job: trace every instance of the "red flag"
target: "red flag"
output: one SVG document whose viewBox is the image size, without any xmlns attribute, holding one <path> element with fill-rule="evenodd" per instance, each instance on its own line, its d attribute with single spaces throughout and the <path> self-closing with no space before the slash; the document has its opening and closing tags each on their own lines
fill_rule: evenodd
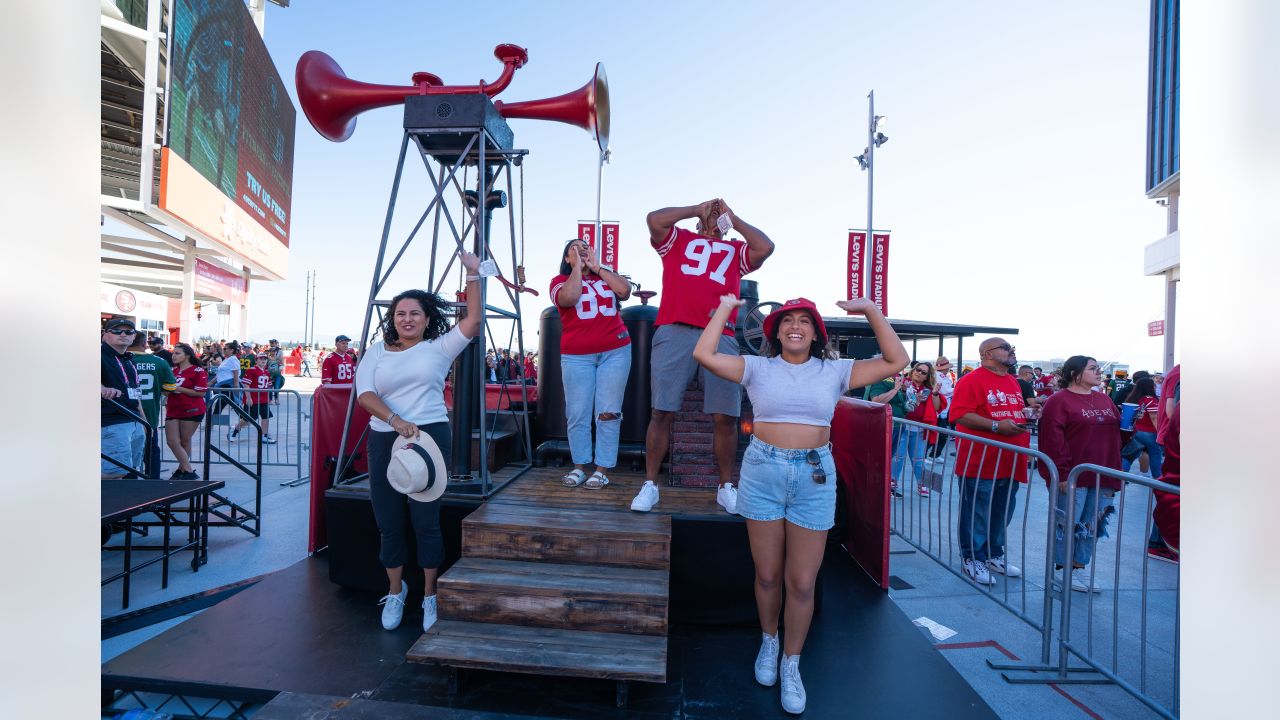
<svg viewBox="0 0 1280 720">
<path fill-rule="evenodd" d="M 847 299 L 851 300 L 862 296 L 863 290 L 863 275 L 865 266 L 866 240 L 866 233 L 861 231 L 851 231 L 848 236 L 848 295 Z"/>
<path fill-rule="evenodd" d="M 609 223 L 602 223 L 601 228 L 602 243 L 601 264 L 607 265 L 619 272 L 618 259 L 619 223 L 615 222 Z"/>
<path fill-rule="evenodd" d="M 595 250 L 595 226 L 594 222 L 587 222 L 579 221 L 578 228 L 577 237 L 585 243 L 586 243 L 590 251 L 594 254 Z"/>
<path fill-rule="evenodd" d="M 870 296 L 873 302 L 887 318 L 887 285 L 890 235 L 886 233 L 872 233 Z"/>
</svg>

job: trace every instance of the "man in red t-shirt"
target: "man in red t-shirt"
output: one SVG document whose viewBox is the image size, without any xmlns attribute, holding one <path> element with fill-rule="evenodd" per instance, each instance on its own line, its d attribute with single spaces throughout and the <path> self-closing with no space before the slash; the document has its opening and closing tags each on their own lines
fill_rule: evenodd
<svg viewBox="0 0 1280 720">
<path fill-rule="evenodd" d="M 649 511 L 658 500 L 656 478 L 670 443 L 671 428 L 686 388 L 698 366 L 691 353 L 724 293 L 739 294 L 741 277 L 759 268 L 775 249 L 767 235 L 735 215 L 721 198 L 695 205 L 654 210 L 647 217 L 652 246 L 663 260 L 663 294 L 655 323 L 650 364 L 652 413 L 646 436 L 646 481 L 630 507 L 636 511 Z M 741 411 L 741 385 L 720 378 L 704 369 L 700 372 L 704 391 L 703 411 L 714 417 L 713 447 L 720 476 L 717 501 L 730 514 L 736 514 L 736 488 L 730 483 L 737 446 L 737 420 Z M 727 323 L 717 352 L 734 355 L 739 353 L 732 323 Z M 744 240 L 728 239 L 717 224 L 722 215 Z M 697 219 L 696 233 L 677 227 L 675 223 L 687 219 Z"/>
<path fill-rule="evenodd" d="M 355 373 L 355 354 L 349 350 L 350 337 L 344 335 L 340 335 L 335 338 L 335 351 L 325 358 L 322 365 L 322 384 L 349 384 L 354 381 Z"/>
<path fill-rule="evenodd" d="M 959 542 L 965 573 L 979 584 L 994 584 L 991 571 L 1017 578 L 1022 572 L 1005 559 L 1005 532 L 1015 510 L 1017 483 L 1027 483 L 1027 460 L 1025 455 L 960 438 L 957 443 L 956 475 L 961 479 L 962 491 L 959 512 Z M 1025 448 L 1030 446 L 1021 387 L 1011 372 L 1017 365 L 1014 348 L 1001 337 L 986 339 L 979 347 L 981 366 L 959 379 L 955 388 L 949 413 L 960 433 Z"/>
</svg>

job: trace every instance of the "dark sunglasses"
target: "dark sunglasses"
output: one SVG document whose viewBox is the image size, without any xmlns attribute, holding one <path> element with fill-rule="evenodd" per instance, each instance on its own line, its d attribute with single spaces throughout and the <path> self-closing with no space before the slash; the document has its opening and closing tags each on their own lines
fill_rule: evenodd
<svg viewBox="0 0 1280 720">
<path fill-rule="evenodd" d="M 812 475 L 814 482 L 821 484 L 826 483 L 826 475 L 821 466 L 821 457 L 816 449 L 808 450 L 806 457 L 807 462 L 815 467 Z"/>
<path fill-rule="evenodd" d="M 118 328 L 114 328 L 106 331 L 107 333 L 115 335 L 135 335 L 137 330 L 130 329 Z"/>
</svg>

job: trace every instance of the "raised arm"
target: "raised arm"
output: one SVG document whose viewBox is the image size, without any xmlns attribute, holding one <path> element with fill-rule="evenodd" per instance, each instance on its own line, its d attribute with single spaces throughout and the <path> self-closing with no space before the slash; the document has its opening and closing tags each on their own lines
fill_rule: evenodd
<svg viewBox="0 0 1280 720">
<path fill-rule="evenodd" d="M 737 383 L 742 381 L 745 363 L 741 356 L 718 353 L 718 348 L 723 329 L 731 314 L 743 304 L 743 300 L 732 294 L 726 294 L 721 297 L 719 305 L 703 331 L 693 351 L 693 357 L 700 364 L 719 377 Z"/>
<path fill-rule="evenodd" d="M 553 300 L 558 307 L 567 308 L 575 306 L 580 299 L 582 290 L 582 261 L 576 250 L 568 253 L 572 269 L 566 280 L 561 286 Z"/>
<path fill-rule="evenodd" d="M 741 233 L 748 246 L 748 257 L 751 269 L 758 269 L 768 258 L 774 252 L 775 246 L 769 237 L 762 231 L 738 217 L 723 200 L 719 200 L 721 212 L 729 214 L 732 226 Z M 716 219 L 712 218 L 713 224 Z"/>
<path fill-rule="evenodd" d="M 586 260 L 587 269 L 600 277 L 610 289 L 619 302 L 629 299 L 631 292 L 631 286 L 628 281 L 612 269 L 600 264 L 592 252 Z"/>
<path fill-rule="evenodd" d="M 481 294 L 478 270 L 481 260 L 475 255 L 468 252 L 461 252 L 460 259 L 462 264 L 466 271 L 466 295 L 467 301 L 466 316 L 459 320 L 458 325 L 463 335 L 469 339 L 474 338 L 479 334 L 483 321 L 483 310 L 481 302 Z"/>
<path fill-rule="evenodd" d="M 877 358 L 855 362 L 850 373 L 849 387 L 867 386 L 887 378 L 901 371 L 911 361 L 901 341 L 887 320 L 877 307 L 867 298 L 856 298 L 851 300 L 837 302 L 836 305 L 847 312 L 864 315 L 874 333 L 881 355 Z"/>
<path fill-rule="evenodd" d="M 653 211 L 646 218 L 651 236 L 651 243 L 656 245 L 669 235 L 673 226 L 681 220 L 705 216 L 709 213 L 711 206 L 715 201 L 710 200 L 697 205 L 677 207 L 668 207 Z"/>
</svg>

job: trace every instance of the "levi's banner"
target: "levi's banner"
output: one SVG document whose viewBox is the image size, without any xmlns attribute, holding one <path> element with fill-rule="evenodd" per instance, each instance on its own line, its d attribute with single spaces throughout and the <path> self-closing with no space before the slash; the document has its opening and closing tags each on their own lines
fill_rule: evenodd
<svg viewBox="0 0 1280 720">
<path fill-rule="evenodd" d="M 577 233 L 576 237 L 587 245 L 593 255 L 596 247 L 595 238 L 595 222 L 579 221 Z"/>
<path fill-rule="evenodd" d="M 1160 336 L 1164 335 L 1164 320 L 1156 320 L 1158 321 L 1153 321 L 1148 324 L 1148 335 L 1152 337 Z"/>
<path fill-rule="evenodd" d="M 614 271 L 619 271 L 618 260 L 619 222 L 608 222 L 601 225 L 601 232 L 602 240 L 600 260 L 601 264 L 610 266 Z"/>
<path fill-rule="evenodd" d="M 196 294 L 215 297 L 225 302 L 243 305 L 247 302 L 247 280 L 243 277 L 226 271 L 198 258 L 195 260 L 194 277 L 194 287 Z"/>
<path fill-rule="evenodd" d="M 866 232 L 850 230 L 848 236 L 848 301 L 861 297 L 863 293 L 863 278 L 865 267 L 866 241 Z"/>
<path fill-rule="evenodd" d="M 869 297 L 884 315 L 888 318 L 887 301 L 887 284 L 890 234 L 886 233 L 872 233 L 871 254 L 870 264 L 871 268 L 871 276 L 869 284 Z"/>
</svg>

